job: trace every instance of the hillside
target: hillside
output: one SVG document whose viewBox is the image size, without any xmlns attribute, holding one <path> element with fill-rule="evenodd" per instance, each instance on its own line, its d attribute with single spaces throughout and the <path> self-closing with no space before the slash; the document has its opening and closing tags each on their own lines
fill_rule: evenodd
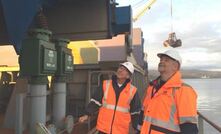
<svg viewBox="0 0 221 134">
<path fill-rule="evenodd" d="M 181 70 L 183 78 L 221 78 L 221 71 L 211 71 L 195 70 Z M 156 70 L 149 70 L 149 78 L 152 79 L 157 78 L 155 77 L 159 76 L 159 72 Z"/>
</svg>

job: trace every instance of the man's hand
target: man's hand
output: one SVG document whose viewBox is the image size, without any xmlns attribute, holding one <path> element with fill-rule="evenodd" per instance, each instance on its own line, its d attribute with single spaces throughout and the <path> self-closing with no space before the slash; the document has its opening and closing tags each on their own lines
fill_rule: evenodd
<svg viewBox="0 0 221 134">
<path fill-rule="evenodd" d="M 87 119 L 88 121 L 89 116 L 88 115 L 84 115 L 79 118 L 79 122 L 82 123 L 86 121 Z"/>
</svg>

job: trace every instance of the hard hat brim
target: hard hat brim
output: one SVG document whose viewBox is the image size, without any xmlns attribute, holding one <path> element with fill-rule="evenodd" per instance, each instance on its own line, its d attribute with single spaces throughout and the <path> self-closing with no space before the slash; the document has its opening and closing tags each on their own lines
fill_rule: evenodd
<svg viewBox="0 0 221 134">
<path fill-rule="evenodd" d="M 173 60 L 178 62 L 179 64 L 179 61 L 166 54 L 162 53 L 158 53 L 157 55 L 160 59 L 162 56 L 166 56 L 172 59 Z"/>
<path fill-rule="evenodd" d="M 127 71 L 131 74 L 134 74 L 131 72 L 130 71 L 123 63 L 120 63 L 120 67 L 121 66 L 125 67 Z"/>
</svg>

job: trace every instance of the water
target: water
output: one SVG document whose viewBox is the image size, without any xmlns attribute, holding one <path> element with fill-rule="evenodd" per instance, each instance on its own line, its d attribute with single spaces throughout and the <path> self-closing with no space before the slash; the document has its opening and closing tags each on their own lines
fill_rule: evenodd
<svg viewBox="0 0 221 134">
<path fill-rule="evenodd" d="M 185 79 L 184 81 L 190 85 L 194 88 L 198 95 L 198 110 L 207 117 L 215 123 L 220 126 L 221 126 L 221 79 Z M 204 123 L 204 133 L 207 134 L 220 134 L 219 132 L 215 130 L 206 123 Z"/>
</svg>

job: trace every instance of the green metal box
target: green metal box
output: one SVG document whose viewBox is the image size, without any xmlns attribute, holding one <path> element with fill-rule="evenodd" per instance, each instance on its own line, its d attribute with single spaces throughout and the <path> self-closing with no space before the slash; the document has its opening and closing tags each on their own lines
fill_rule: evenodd
<svg viewBox="0 0 221 134">
<path fill-rule="evenodd" d="M 60 76 L 73 72 L 73 58 L 71 49 L 67 48 L 67 44 L 69 43 L 69 40 L 61 39 L 55 39 L 57 40 L 53 40 L 53 41 L 55 44 L 58 56 L 57 54 L 57 68 L 58 66 L 56 73 L 56 75 L 60 75 Z"/>
<path fill-rule="evenodd" d="M 21 53 L 19 58 L 21 74 L 27 76 L 37 76 L 48 75 L 52 75 L 56 72 L 57 68 L 57 52 L 53 43 L 49 42 L 49 38 L 46 37 L 41 35 L 41 38 L 40 36 L 30 37 L 24 40 L 22 43 Z"/>
</svg>

